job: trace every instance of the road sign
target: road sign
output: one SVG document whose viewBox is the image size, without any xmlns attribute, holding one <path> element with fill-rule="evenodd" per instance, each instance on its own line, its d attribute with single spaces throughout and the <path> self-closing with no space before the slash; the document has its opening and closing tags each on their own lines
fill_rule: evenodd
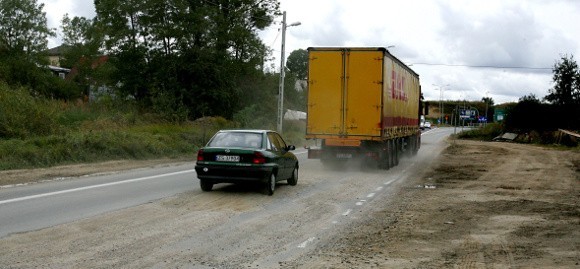
<svg viewBox="0 0 580 269">
<path fill-rule="evenodd" d="M 476 111 L 475 110 L 463 109 L 461 110 L 460 111 L 460 118 L 465 119 L 474 119 L 476 115 Z"/>
</svg>

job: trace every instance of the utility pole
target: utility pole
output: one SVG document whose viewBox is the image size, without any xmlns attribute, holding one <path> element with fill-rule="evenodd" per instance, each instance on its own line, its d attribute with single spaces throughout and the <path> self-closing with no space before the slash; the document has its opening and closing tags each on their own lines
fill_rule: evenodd
<svg viewBox="0 0 580 269">
<path fill-rule="evenodd" d="M 282 134 L 283 128 L 283 123 L 284 111 L 283 107 L 284 99 L 284 89 L 285 67 L 285 44 L 286 28 L 288 27 L 297 26 L 301 24 L 300 22 L 295 22 L 289 25 L 286 25 L 286 11 L 283 12 L 283 17 L 281 30 L 282 32 L 281 57 L 280 70 L 279 89 L 278 108 L 277 127 L 277 131 Z"/>
<path fill-rule="evenodd" d="M 440 94 L 439 105 L 439 110 L 440 114 L 439 121 L 440 124 L 444 124 L 444 120 L 445 116 L 444 113 L 443 94 L 443 88 L 449 86 L 450 84 L 443 85 L 443 86 L 435 84 L 431 84 L 434 86 L 439 87 Z"/>
</svg>

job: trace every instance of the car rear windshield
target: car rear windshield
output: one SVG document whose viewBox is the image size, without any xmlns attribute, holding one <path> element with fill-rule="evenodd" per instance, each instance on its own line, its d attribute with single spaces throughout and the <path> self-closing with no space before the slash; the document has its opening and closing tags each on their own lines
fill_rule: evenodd
<svg viewBox="0 0 580 269">
<path fill-rule="evenodd" d="M 213 138 L 208 144 L 209 147 L 232 147 L 249 148 L 253 148 L 258 149 L 262 147 L 262 134 L 258 133 L 238 132 L 221 132 L 216 134 Z"/>
</svg>

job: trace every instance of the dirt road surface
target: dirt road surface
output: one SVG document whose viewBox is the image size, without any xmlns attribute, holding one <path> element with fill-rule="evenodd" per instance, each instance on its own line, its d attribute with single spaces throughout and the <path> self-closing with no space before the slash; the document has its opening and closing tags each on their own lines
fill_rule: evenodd
<svg viewBox="0 0 580 269">
<path fill-rule="evenodd" d="M 344 209 L 332 198 L 355 193 L 357 182 L 339 190 L 330 184 L 324 187 L 325 194 L 323 202 L 319 196 L 320 190 L 312 184 L 318 175 L 307 176 L 295 189 L 280 187 L 275 196 L 283 201 L 294 203 L 291 209 L 279 214 L 280 206 L 268 206 L 270 197 L 256 194 L 251 190 L 222 188 L 225 195 L 206 194 L 198 195 L 183 194 L 144 205 L 42 230 L 13 235 L 0 239 L 0 268 L 580 268 L 580 152 L 550 149 L 531 145 L 456 140 L 449 142 L 449 147 L 428 166 L 412 174 L 388 195 L 376 196 L 359 214 L 344 212 L 350 219 L 342 225 L 321 225 L 316 219 L 333 219 L 332 215 Z M 27 182 L 22 171 L 18 176 L 2 177 L 11 179 L 10 184 Z M 255 236 L 250 240 L 241 227 L 254 226 Z M 321 231 L 319 236 L 304 238 L 300 237 L 313 229 Z M 374 181 L 375 174 L 366 172 L 360 181 Z M 46 169 L 39 172 L 58 177 L 58 171 Z M 99 173 L 111 168 L 119 169 L 124 166 L 103 165 Z M 270 228 L 268 222 L 283 227 L 282 232 Z M 305 199 L 295 200 L 291 193 L 298 193 Z M 218 226 L 224 222 L 236 222 L 234 226 Z M 293 244 L 298 246 L 292 250 L 279 248 Z M 339 177 L 343 172 L 338 171 L 332 176 Z M 125 168 L 133 168 L 140 165 L 131 164 Z M 213 253 L 220 253 L 221 257 L 213 257 Z M 255 244 L 268 240 L 269 244 Z"/>
<path fill-rule="evenodd" d="M 326 246 L 321 246 L 307 259 L 294 264 L 289 268 L 327 268 L 580 268 L 580 153 L 576 151 L 559 151 L 531 145 L 466 141 L 456 140 L 434 164 L 433 169 L 398 193 L 398 200 L 382 204 L 378 200 L 376 209 L 368 218 L 362 219 Z"/>
</svg>

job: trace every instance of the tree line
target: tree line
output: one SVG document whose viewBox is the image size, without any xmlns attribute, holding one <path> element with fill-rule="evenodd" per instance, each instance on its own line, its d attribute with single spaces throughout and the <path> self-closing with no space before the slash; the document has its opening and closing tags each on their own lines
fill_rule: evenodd
<svg viewBox="0 0 580 269">
<path fill-rule="evenodd" d="M 50 74 L 45 68 L 48 64 L 47 49 L 48 38 L 56 36 L 57 30 L 48 27 L 43 4 L 33 0 L 2 0 L 0 4 L 0 82 L 11 85 L 27 87 L 32 95 L 68 101 L 85 97 L 101 89 L 108 89 L 107 93 L 124 102 L 136 104 L 142 111 L 156 113 L 171 121 L 183 121 L 208 116 L 220 116 L 237 121 L 244 127 L 273 127 L 276 119 L 279 74 L 271 72 L 264 64 L 269 60 L 273 51 L 260 40 L 257 32 L 275 24 L 276 17 L 280 15 L 279 2 L 272 0 L 94 0 L 96 16 L 91 18 L 63 16 L 60 27 L 63 44 L 61 66 L 73 69 L 69 80 L 63 80 Z M 580 72 L 573 56 L 564 55 L 554 64 L 553 75 L 554 86 L 542 100 L 532 95 L 522 97 L 519 103 L 510 109 L 506 122 L 506 128 L 518 130 L 566 128 L 580 130 Z M 285 89 L 295 89 L 297 80 L 307 79 L 307 53 L 304 49 L 289 54 Z M 305 91 L 285 90 L 285 108 L 306 110 Z M 484 104 L 493 105 L 493 99 L 483 99 Z"/>
<path fill-rule="evenodd" d="M 580 130 L 580 70 L 573 56 L 563 55 L 554 65 L 552 78 L 554 83 L 554 87 L 548 90 L 548 94 L 541 99 L 533 94 L 524 95 L 519 99 L 518 103 L 508 109 L 505 126 L 508 131 L 525 132 L 537 131 L 541 133 L 554 131 L 558 129 Z"/>
<path fill-rule="evenodd" d="M 137 104 L 141 110 L 164 115 L 167 119 L 180 121 L 207 116 L 220 116 L 230 119 L 237 119 L 247 125 L 254 125 L 275 122 L 278 88 L 278 75 L 268 71 L 264 64 L 273 52 L 259 39 L 258 32 L 274 24 L 276 17 L 280 15 L 279 2 L 272 0 L 94 0 L 96 16 L 91 18 L 63 16 L 60 27 L 63 42 L 61 66 L 73 69 L 69 80 L 63 81 L 49 74 L 43 67 L 47 65 L 47 38 L 56 36 L 56 29 L 47 28 L 46 14 L 42 11 L 45 5 L 35 0 L 3 0 L 0 4 L 0 80 L 11 85 L 28 86 L 36 95 L 67 100 L 72 100 L 85 97 L 99 89 L 108 89 L 116 98 Z M 303 93 L 288 90 L 285 97 L 287 109 L 304 109 Z M 286 89 L 293 89 L 296 78 L 302 75 L 289 69 L 286 79 Z M 288 58 L 289 62 L 295 57 L 293 52 Z"/>
</svg>

